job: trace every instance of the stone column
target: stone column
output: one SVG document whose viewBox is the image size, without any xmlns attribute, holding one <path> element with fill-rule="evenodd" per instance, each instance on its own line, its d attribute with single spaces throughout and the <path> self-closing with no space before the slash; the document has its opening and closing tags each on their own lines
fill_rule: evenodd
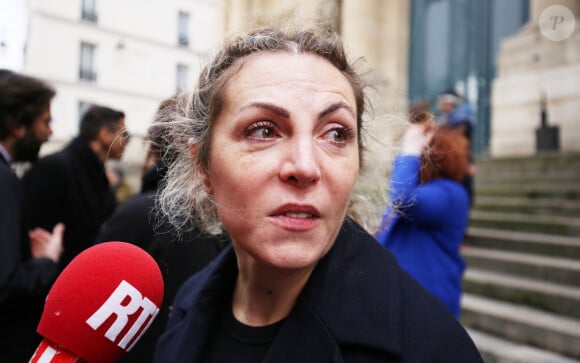
<svg viewBox="0 0 580 363">
<path fill-rule="evenodd" d="M 340 0 L 300 0 L 286 1 L 264 0 L 222 0 L 223 12 L 223 33 L 226 35 L 246 30 L 252 27 L 267 24 L 272 25 L 285 26 L 295 24 L 303 24 L 323 22 L 329 24 L 338 30 L 340 13 Z"/>
</svg>

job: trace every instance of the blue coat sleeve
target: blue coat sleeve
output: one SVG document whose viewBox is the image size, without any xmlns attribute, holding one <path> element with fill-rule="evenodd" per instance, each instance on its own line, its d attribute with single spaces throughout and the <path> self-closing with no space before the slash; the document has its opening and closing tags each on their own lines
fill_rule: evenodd
<svg viewBox="0 0 580 363">
<path fill-rule="evenodd" d="M 456 197 L 458 192 L 461 193 L 461 185 L 451 180 L 437 180 L 422 184 L 419 184 L 419 178 L 421 163 L 420 156 L 410 155 L 399 155 L 395 160 L 389 190 L 389 194 L 394 209 L 401 218 L 406 218 L 418 223 L 425 224 L 438 224 L 445 223 L 449 218 L 449 211 L 455 209 L 458 202 Z"/>
</svg>

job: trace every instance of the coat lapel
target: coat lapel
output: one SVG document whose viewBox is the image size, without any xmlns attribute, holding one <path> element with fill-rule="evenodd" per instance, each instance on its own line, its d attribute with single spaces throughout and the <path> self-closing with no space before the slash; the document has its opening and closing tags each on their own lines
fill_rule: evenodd
<svg viewBox="0 0 580 363">
<path fill-rule="evenodd" d="M 170 322 L 175 319 L 180 321 L 160 338 L 172 342 L 169 346 L 177 348 L 169 352 L 162 352 L 162 354 L 174 354 L 178 351 L 178 357 L 169 361 L 177 363 L 202 362 L 210 333 L 219 319 L 223 304 L 231 302 L 229 297 L 233 288 L 237 272 L 237 267 L 235 255 L 230 244 L 210 265 L 195 275 L 194 279 L 203 283 L 191 285 L 193 289 L 180 290 L 175 299 L 176 305 L 172 308 L 175 318 L 170 317 Z M 179 296 L 182 292 L 186 296 Z"/>
<path fill-rule="evenodd" d="M 323 362 L 334 363 L 343 363 L 344 361 L 341 356 L 340 349 L 335 339 L 330 332 L 313 312 L 306 302 L 300 298 L 292 313 L 284 323 L 283 327 L 279 332 L 269 351 L 263 362 L 266 363 L 293 363 L 297 362 L 306 363 L 319 363 Z"/>
</svg>

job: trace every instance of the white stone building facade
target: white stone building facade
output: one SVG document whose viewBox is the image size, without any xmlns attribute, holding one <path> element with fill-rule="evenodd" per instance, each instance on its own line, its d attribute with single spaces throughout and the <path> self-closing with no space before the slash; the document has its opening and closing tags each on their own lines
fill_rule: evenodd
<svg viewBox="0 0 580 363">
<path fill-rule="evenodd" d="M 189 89 L 200 69 L 200 61 L 215 44 L 217 37 L 219 0 L 29 0 L 27 8 L 28 25 L 22 72 L 45 80 L 56 88 L 57 94 L 52 103 L 53 127 L 54 133 L 49 143 L 42 148 L 43 153 L 59 148 L 78 132 L 78 121 L 84 109 L 91 104 L 98 104 L 121 110 L 126 114 L 126 126 L 134 136 L 124 158 L 130 162 L 143 159 L 144 146 L 141 140 L 151 122 L 156 109 L 162 100 L 175 94 L 178 89 Z"/>
</svg>

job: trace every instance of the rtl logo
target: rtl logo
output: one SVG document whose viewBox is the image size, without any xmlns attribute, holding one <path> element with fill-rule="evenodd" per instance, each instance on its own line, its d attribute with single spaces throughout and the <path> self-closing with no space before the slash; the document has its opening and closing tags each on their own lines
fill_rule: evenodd
<svg viewBox="0 0 580 363">
<path fill-rule="evenodd" d="M 159 311 L 159 308 L 149 299 L 143 296 L 136 288 L 123 279 L 115 290 L 104 303 L 86 322 L 95 331 L 101 327 L 108 319 L 114 316 L 115 320 L 105 333 L 105 337 L 125 351 L 129 351 L 147 329 Z M 141 308 L 141 311 L 130 327 L 122 337 L 119 337 L 120 333 L 125 330 L 131 319 Z"/>
</svg>

